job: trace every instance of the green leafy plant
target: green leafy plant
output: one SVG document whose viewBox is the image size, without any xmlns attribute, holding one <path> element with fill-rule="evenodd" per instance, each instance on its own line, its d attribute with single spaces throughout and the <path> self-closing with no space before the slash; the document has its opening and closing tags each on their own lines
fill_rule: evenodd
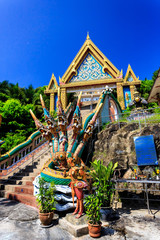
<svg viewBox="0 0 160 240">
<path fill-rule="evenodd" d="M 54 182 L 51 182 L 50 185 L 42 178 L 40 176 L 39 181 L 39 192 L 36 196 L 36 201 L 37 199 L 38 204 L 40 207 L 39 209 L 41 213 L 48 213 L 54 211 L 52 210 L 56 210 L 55 205 L 56 204 L 55 197 L 55 187 Z"/>
<path fill-rule="evenodd" d="M 87 196 L 85 199 L 85 203 L 84 205 L 86 210 L 86 214 L 89 221 L 89 223 L 94 224 L 99 224 L 100 222 L 101 213 L 100 212 L 100 208 L 102 204 L 100 201 L 100 200 L 97 195 L 92 195 L 94 194 Z"/>
<path fill-rule="evenodd" d="M 102 160 L 95 160 L 91 165 L 93 169 L 94 170 L 90 173 L 93 179 L 93 186 L 96 187 L 96 193 L 99 200 L 103 207 L 110 207 L 112 198 L 113 198 L 113 194 L 115 190 L 114 187 L 115 187 L 115 183 L 112 180 L 115 168 L 118 166 L 118 162 L 113 165 L 112 161 L 106 166 L 104 165 Z"/>
<path fill-rule="evenodd" d="M 108 125 L 110 124 L 110 121 L 107 122 L 102 125 L 102 130 L 104 130 L 107 126 Z"/>
</svg>

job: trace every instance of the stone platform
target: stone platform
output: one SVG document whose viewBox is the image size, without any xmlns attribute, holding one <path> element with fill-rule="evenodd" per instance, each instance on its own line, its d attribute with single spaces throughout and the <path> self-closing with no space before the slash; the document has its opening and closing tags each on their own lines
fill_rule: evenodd
<svg viewBox="0 0 160 240">
<path fill-rule="evenodd" d="M 88 228 L 87 219 L 86 215 L 84 215 L 81 217 L 82 218 L 76 219 L 76 215 L 73 215 L 70 213 L 66 215 L 67 216 L 61 219 L 59 219 L 59 224 L 61 227 L 63 229 L 67 231 L 72 234 L 72 235 L 76 237 L 80 237 L 84 235 L 88 234 Z"/>
</svg>

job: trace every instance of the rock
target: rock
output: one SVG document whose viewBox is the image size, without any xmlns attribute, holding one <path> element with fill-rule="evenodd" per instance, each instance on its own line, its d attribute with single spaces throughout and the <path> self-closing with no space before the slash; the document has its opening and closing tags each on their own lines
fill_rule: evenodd
<svg viewBox="0 0 160 240">
<path fill-rule="evenodd" d="M 121 217 L 119 220 L 112 222 L 111 223 L 109 226 L 110 227 L 113 229 L 122 233 L 125 233 L 125 223 L 123 218 Z"/>
<path fill-rule="evenodd" d="M 104 160 L 103 161 L 106 166 L 111 161 L 118 162 L 118 168 L 126 169 L 133 168 L 133 166 L 137 165 L 136 153 L 135 150 L 134 139 L 133 139 L 135 136 L 152 135 L 154 136 L 156 149 L 157 151 L 157 155 L 160 155 L 160 124 L 157 124 L 145 127 L 142 127 L 140 132 L 138 123 L 119 123 L 115 124 L 111 124 L 107 125 L 106 129 L 105 129 L 99 133 L 98 134 L 98 139 L 95 143 L 95 151 L 93 156 L 93 160 L 98 159 Z"/>
<path fill-rule="evenodd" d="M 151 214 L 148 214 L 143 218 L 148 221 L 149 219 L 149 221 L 155 219 L 155 215 Z"/>
<path fill-rule="evenodd" d="M 101 208 L 100 213 L 101 211 L 101 221 L 114 221 L 118 219 L 119 219 L 119 215 L 118 212 L 115 211 L 111 208 Z"/>
<path fill-rule="evenodd" d="M 81 218 L 77 219 L 76 220 L 76 216 L 71 214 L 67 214 L 66 217 L 59 220 L 59 223 L 62 229 L 66 230 L 70 233 L 76 237 L 80 237 L 84 235 L 88 234 L 88 227 L 86 215 L 83 215 Z"/>
<path fill-rule="evenodd" d="M 72 215 L 70 212 L 69 214 L 67 214 L 65 218 L 66 218 L 67 221 L 74 225 L 80 225 L 87 224 L 88 220 L 87 221 L 87 217 L 84 213 L 84 215 L 78 219 L 76 219 L 76 215 Z"/>
<path fill-rule="evenodd" d="M 131 169 L 128 169 L 126 173 L 124 174 L 123 179 L 131 179 L 132 178 L 134 173 L 133 172 Z"/>
</svg>

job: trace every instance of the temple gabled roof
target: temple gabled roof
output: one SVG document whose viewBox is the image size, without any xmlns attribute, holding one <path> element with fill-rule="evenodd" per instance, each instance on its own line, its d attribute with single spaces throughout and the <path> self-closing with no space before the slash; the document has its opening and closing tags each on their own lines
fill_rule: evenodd
<svg viewBox="0 0 160 240">
<path fill-rule="evenodd" d="M 137 78 L 134 73 L 129 63 L 127 70 L 124 80 L 124 83 L 131 82 L 137 82 L 139 85 L 140 83 L 139 77 Z"/>
<path fill-rule="evenodd" d="M 116 78 L 120 77 L 121 73 L 106 57 L 96 46 L 91 40 L 89 36 L 88 34 L 86 40 L 74 59 L 62 77 L 60 85 L 67 84 L 65 83 L 93 80 L 103 79 L 112 78 Z"/>
<path fill-rule="evenodd" d="M 49 84 L 46 89 L 45 92 L 46 94 L 49 93 L 53 92 L 58 91 L 58 84 L 56 79 L 54 75 L 55 74 L 52 74 Z"/>
</svg>

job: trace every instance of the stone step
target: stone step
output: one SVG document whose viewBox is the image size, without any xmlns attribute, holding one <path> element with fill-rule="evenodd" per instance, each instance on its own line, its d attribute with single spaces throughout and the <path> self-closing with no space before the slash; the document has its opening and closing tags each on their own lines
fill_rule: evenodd
<svg viewBox="0 0 160 240">
<path fill-rule="evenodd" d="M 6 197 L 7 198 L 18 201 L 31 206 L 36 207 L 37 207 L 37 204 L 33 195 L 34 190 L 33 183 L 34 180 L 36 176 L 40 174 L 41 170 L 45 163 L 49 160 L 50 156 L 49 152 L 47 152 L 42 155 L 43 156 L 38 157 L 38 153 L 36 153 L 33 158 L 33 155 L 32 157 L 33 161 L 37 156 L 38 158 L 33 162 L 32 162 L 25 166 L 25 168 L 20 170 L 21 166 L 19 166 L 18 170 L 19 172 L 12 174 L 12 176 L 5 180 L 2 184 L 1 188 L 4 189 L 2 195 Z"/>
<path fill-rule="evenodd" d="M 36 167 L 38 168 L 34 169 L 32 173 L 36 173 L 40 172 L 41 168 L 42 167 Z"/>
<path fill-rule="evenodd" d="M 33 197 L 33 193 L 34 189 L 32 184 L 32 186 L 28 185 L 7 185 L 5 191 L 6 189 L 6 193 L 11 192 L 16 193 L 14 194 L 19 193 L 23 194 L 32 195 Z"/>
<path fill-rule="evenodd" d="M 31 205 L 30 206 L 38 208 L 37 205 L 36 199 L 35 196 L 27 194 L 21 193 L 7 192 L 5 195 L 5 197 L 11 200 L 13 200 L 18 201 L 27 205 Z"/>
<path fill-rule="evenodd" d="M 30 177 L 34 177 L 35 178 L 38 174 L 39 176 L 40 171 L 36 171 L 38 172 L 32 173 L 28 176 Z"/>
<path fill-rule="evenodd" d="M 4 184 L 1 183 L 0 186 L 0 191 L 3 190 L 4 190 Z"/>
<path fill-rule="evenodd" d="M 6 185 L 5 188 L 6 193 L 8 191 L 13 192 L 15 188 L 17 185 L 15 184 L 13 185 Z"/>
<path fill-rule="evenodd" d="M 23 180 L 23 185 L 32 186 L 33 186 L 33 181 L 25 180 Z"/>
<path fill-rule="evenodd" d="M 34 181 L 35 177 L 36 176 L 24 176 L 23 179 L 19 180 L 22 182 L 24 181 L 22 180 L 27 181 L 27 180 L 30 181 Z M 37 173 L 37 175 L 38 175 L 38 174 Z M 17 182 L 18 184 L 18 181 Z"/>
<path fill-rule="evenodd" d="M 34 190 L 33 186 L 28 186 L 30 185 L 26 186 L 28 185 L 16 185 L 13 192 L 18 193 L 22 193 L 26 194 L 33 195 Z"/>
<path fill-rule="evenodd" d="M 5 197 L 5 190 L 0 190 L 0 197 Z"/>
<path fill-rule="evenodd" d="M 8 182 L 8 181 L 5 183 L 1 185 L 3 185 L 3 189 L 8 186 L 11 185 L 31 185 L 32 182 L 32 186 L 33 184 L 33 180 L 34 182 L 35 177 L 31 176 L 26 176 L 21 179 L 19 180 L 12 179 L 14 180 Z M 30 183 L 26 184 L 27 181 L 31 182 Z"/>
</svg>

